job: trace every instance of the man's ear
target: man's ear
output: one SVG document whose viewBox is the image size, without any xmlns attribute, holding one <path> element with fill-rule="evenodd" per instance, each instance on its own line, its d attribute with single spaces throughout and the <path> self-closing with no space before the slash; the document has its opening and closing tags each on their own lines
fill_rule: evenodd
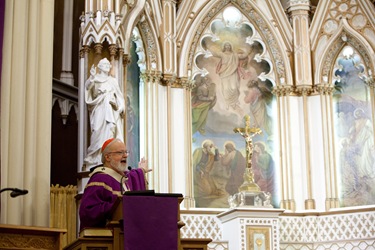
<svg viewBox="0 0 375 250">
<path fill-rule="evenodd" d="M 110 154 L 106 154 L 104 157 L 106 161 L 109 161 L 110 159 Z"/>
</svg>

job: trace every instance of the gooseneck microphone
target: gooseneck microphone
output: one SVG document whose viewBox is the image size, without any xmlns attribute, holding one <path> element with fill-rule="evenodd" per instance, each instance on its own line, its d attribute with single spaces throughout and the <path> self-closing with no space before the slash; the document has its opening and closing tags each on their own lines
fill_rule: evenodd
<svg viewBox="0 0 375 250">
<path fill-rule="evenodd" d="M 0 192 L 1 193 L 5 191 L 13 191 L 10 194 L 11 197 L 14 198 L 21 195 L 26 195 L 28 192 L 28 190 L 24 190 L 16 188 L 3 188 L 5 189 L 1 189 Z"/>
<path fill-rule="evenodd" d="M 125 174 L 123 177 L 122 175 L 120 182 L 121 194 L 123 195 L 125 191 L 123 185 L 126 185 L 125 181 L 124 183 L 124 178 L 126 178 Z M 133 167 L 129 166 L 127 168 L 129 171 L 133 169 L 131 168 Z"/>
<path fill-rule="evenodd" d="M 28 190 L 23 190 L 15 188 L 10 194 L 10 196 L 14 198 L 15 197 L 22 195 L 26 195 L 28 192 Z"/>
</svg>

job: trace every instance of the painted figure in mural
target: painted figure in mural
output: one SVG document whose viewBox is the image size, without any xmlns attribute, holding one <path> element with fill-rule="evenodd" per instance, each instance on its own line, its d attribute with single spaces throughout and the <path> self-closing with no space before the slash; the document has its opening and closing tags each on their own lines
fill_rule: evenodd
<svg viewBox="0 0 375 250">
<path fill-rule="evenodd" d="M 272 195 L 273 205 L 278 206 L 275 203 L 276 195 L 275 190 L 276 192 L 275 173 L 275 166 L 274 161 L 271 155 L 266 149 L 265 142 L 259 141 L 254 143 L 253 164 L 254 180 L 261 189 L 263 191 L 268 192 Z"/>
<path fill-rule="evenodd" d="M 244 120 L 245 118 L 245 127 L 243 128 L 235 128 L 233 132 L 241 134 L 244 138 L 246 142 L 246 159 L 247 163 L 246 167 L 249 168 L 251 168 L 252 164 L 253 146 L 253 141 L 252 139 L 255 135 L 263 133 L 262 132 L 262 130 L 258 128 L 252 127 L 251 128 L 250 121 L 250 117 L 249 115 L 245 115 Z"/>
<path fill-rule="evenodd" d="M 233 142 L 229 141 L 224 144 L 225 152 L 222 156 L 220 160 L 221 164 L 225 167 L 228 172 L 229 178 L 226 185 L 226 191 L 231 195 L 239 192 L 239 188 L 243 182 L 243 176 L 245 172 L 246 162 L 245 158 L 240 151 L 237 150 Z"/>
<path fill-rule="evenodd" d="M 373 136 L 373 131 L 372 122 L 362 108 L 357 108 L 352 112 L 354 120 L 348 132 L 348 137 L 343 137 L 341 140 L 340 158 L 341 168 L 341 203 L 343 206 L 364 205 L 368 205 L 373 204 L 374 200 L 373 195 L 367 191 L 373 189 L 375 182 L 375 162 L 375 150 Z"/>
<path fill-rule="evenodd" d="M 272 136 L 273 132 L 273 121 L 269 113 L 270 108 L 271 109 L 270 105 L 273 99 L 273 95 L 270 89 L 266 85 L 266 83 L 261 82 L 252 80 L 247 84 L 248 90 L 244 99 L 244 102 L 250 104 L 250 111 L 253 115 L 255 122 L 263 131 L 267 133 L 268 136 Z"/>
<path fill-rule="evenodd" d="M 210 50 L 213 56 L 220 58 L 220 60 L 216 68 L 216 72 L 219 76 L 221 80 L 221 91 L 225 101 L 227 109 L 230 107 L 235 110 L 239 109 L 240 81 L 238 70 L 239 64 L 239 57 L 237 53 L 233 49 L 233 45 L 229 42 L 224 42 L 221 51 L 215 50 L 210 41 L 207 41 L 207 46 Z"/>
<path fill-rule="evenodd" d="M 341 166 L 341 191 L 343 195 L 342 201 L 344 205 L 347 201 L 348 197 L 355 195 L 360 184 L 356 164 L 356 153 L 353 147 L 352 149 L 349 138 L 345 138 L 341 140 L 340 160 Z"/>
<path fill-rule="evenodd" d="M 216 188 L 213 182 L 210 174 L 214 166 L 214 163 L 219 160 L 219 151 L 211 140 L 206 140 L 202 142 L 202 147 L 195 150 L 193 154 L 194 180 L 194 194 L 197 207 L 209 207 L 210 200 L 206 197 L 215 194 Z"/>
<path fill-rule="evenodd" d="M 367 116 L 363 109 L 357 108 L 354 112 L 354 116 L 355 120 L 353 126 L 350 128 L 349 133 L 350 144 L 357 149 L 356 164 L 358 167 L 358 174 L 360 178 L 368 178 L 375 179 L 374 162 L 374 147 L 373 130 L 373 126 L 371 120 Z"/>
<path fill-rule="evenodd" d="M 90 129 L 91 134 L 90 141 L 90 145 L 87 150 L 87 154 L 84 160 L 84 164 L 89 167 L 101 164 L 101 153 L 100 151 L 102 143 L 108 138 L 118 138 L 123 141 L 123 119 L 125 106 L 123 94 L 119 87 L 117 79 L 109 75 L 111 64 L 106 57 L 98 62 L 98 74 L 95 66 L 93 64 L 90 72 L 90 76 L 85 85 L 85 100 L 88 108 L 90 119 Z"/>
<path fill-rule="evenodd" d="M 193 134 L 198 131 L 203 135 L 205 134 L 205 128 L 208 114 L 209 110 L 213 108 L 216 103 L 217 98 L 216 97 L 216 85 L 212 82 L 210 78 L 206 76 L 201 78 L 201 81 L 196 90 L 196 92 L 192 99 L 192 130 Z"/>
</svg>

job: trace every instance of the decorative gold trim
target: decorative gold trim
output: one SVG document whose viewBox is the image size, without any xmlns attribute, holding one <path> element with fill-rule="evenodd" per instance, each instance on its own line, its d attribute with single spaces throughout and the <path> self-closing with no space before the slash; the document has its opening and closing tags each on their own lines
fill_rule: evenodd
<svg viewBox="0 0 375 250">
<path fill-rule="evenodd" d="M 176 75 L 168 74 L 164 74 L 162 79 L 161 80 L 161 85 L 164 86 L 175 86 L 176 84 L 176 79 L 177 79 Z"/>
<path fill-rule="evenodd" d="M 247 243 L 248 249 L 255 250 L 270 250 L 271 248 L 271 244 L 270 235 L 271 227 L 257 227 L 247 226 L 246 229 L 247 239 Z"/>
<path fill-rule="evenodd" d="M 90 52 L 91 48 L 89 46 L 85 45 L 83 45 L 81 50 L 80 51 L 79 56 L 80 54 L 80 58 L 82 58 L 87 54 Z"/>
<path fill-rule="evenodd" d="M 111 187 L 106 184 L 102 182 L 91 182 L 86 185 L 85 190 L 88 187 L 100 187 L 100 186 L 111 192 L 113 192 L 111 193 L 120 197 L 122 196 L 121 192 L 119 191 L 114 191 Z"/>
</svg>

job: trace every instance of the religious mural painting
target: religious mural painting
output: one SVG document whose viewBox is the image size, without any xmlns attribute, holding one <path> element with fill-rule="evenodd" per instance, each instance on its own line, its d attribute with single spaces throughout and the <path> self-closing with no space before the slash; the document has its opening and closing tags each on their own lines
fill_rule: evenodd
<svg viewBox="0 0 375 250">
<path fill-rule="evenodd" d="M 233 128 L 244 126 L 244 115 L 249 115 L 251 120 L 251 126 L 260 128 L 263 133 L 254 137 L 254 151 L 252 159 L 255 182 L 259 185 L 262 191 L 266 191 L 272 194 L 274 207 L 279 207 L 277 191 L 277 168 L 275 160 L 275 126 L 276 118 L 275 99 L 272 93 L 273 83 L 268 76 L 272 70 L 271 60 L 264 58 L 266 47 L 253 25 L 234 7 L 227 7 L 212 21 L 201 38 L 199 47 L 195 56 L 193 75 L 195 86 L 192 90 L 192 132 L 194 196 L 197 207 L 205 207 L 222 208 L 229 207 L 228 196 L 238 193 L 238 189 L 244 181 L 243 176 L 246 165 L 246 155 L 245 142 L 242 137 L 233 132 Z"/>
<path fill-rule="evenodd" d="M 140 70 L 138 64 L 138 56 L 136 52 L 136 44 L 132 41 L 130 51 L 130 63 L 128 64 L 126 84 L 126 95 L 125 99 L 126 107 L 126 124 L 125 128 L 126 134 L 126 140 L 127 150 L 129 151 L 129 155 L 127 159 L 128 165 L 134 168 L 138 166 L 138 162 L 140 158 L 139 137 L 139 106 L 140 108 L 139 99 L 139 92 Z"/>
<path fill-rule="evenodd" d="M 334 101 L 335 107 L 334 112 L 337 162 L 339 167 L 340 181 L 340 205 L 344 207 L 350 206 L 367 205 L 375 204 L 375 156 L 373 122 L 371 107 L 372 100 L 370 95 L 369 88 L 366 84 L 363 77 L 366 71 L 361 58 L 354 48 L 347 46 L 342 51 L 338 58 L 336 68 L 334 71 L 335 83 Z"/>
</svg>

